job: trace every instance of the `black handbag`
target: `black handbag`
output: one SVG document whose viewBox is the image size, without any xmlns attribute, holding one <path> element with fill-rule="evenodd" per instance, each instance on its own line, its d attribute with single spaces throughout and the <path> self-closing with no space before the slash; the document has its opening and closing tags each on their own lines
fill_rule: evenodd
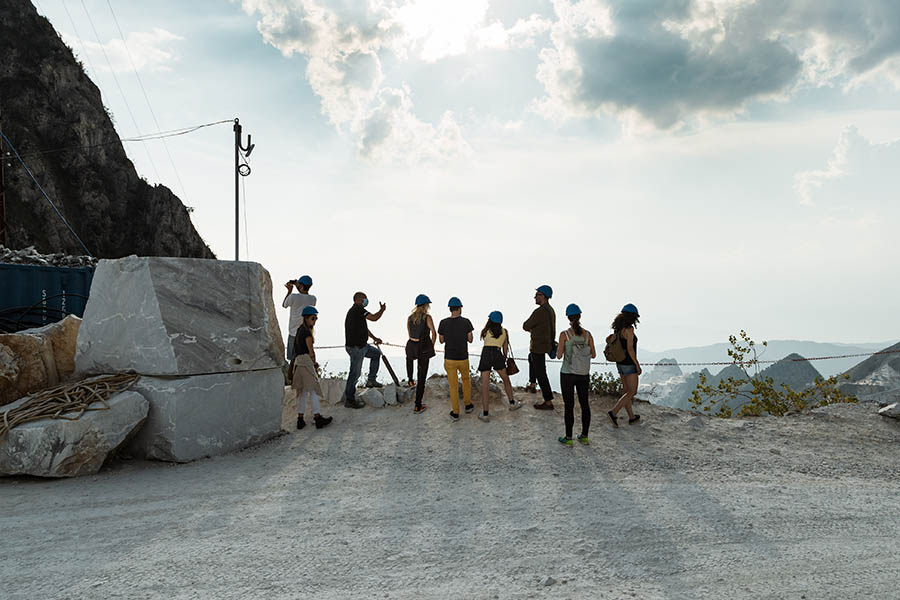
<svg viewBox="0 0 900 600">
<path fill-rule="evenodd" d="M 509 350 L 509 355 L 506 360 L 506 367 L 507 375 L 510 376 L 514 375 L 520 372 L 520 370 L 516 364 L 512 351 L 511 344 Z"/>
</svg>

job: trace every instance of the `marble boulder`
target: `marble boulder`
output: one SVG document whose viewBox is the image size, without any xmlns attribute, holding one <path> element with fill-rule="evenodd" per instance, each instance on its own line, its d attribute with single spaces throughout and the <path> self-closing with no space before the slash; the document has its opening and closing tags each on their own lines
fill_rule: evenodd
<svg viewBox="0 0 900 600">
<path fill-rule="evenodd" d="M 151 401 L 147 422 L 125 449 L 131 456 L 174 462 L 185 462 L 235 451 L 260 443 L 279 434 L 282 424 L 283 406 L 286 395 L 281 368 L 278 366 L 265 370 L 176 377 L 141 377 L 133 388 Z"/>
<path fill-rule="evenodd" d="M 178 376 L 260 370 L 283 366 L 284 348 L 275 312 L 270 274 L 258 263 L 181 258 L 131 257 L 100 261 L 93 279 L 91 292 L 78 336 L 75 358 L 76 372 L 83 375 L 132 371 L 143 375 Z"/>
<path fill-rule="evenodd" d="M 95 474 L 109 457 L 138 430 L 148 415 L 149 403 L 141 394 L 130 390 L 117 394 L 108 400 L 109 410 L 88 411 L 75 420 L 49 418 L 23 424 L 10 430 L 0 441 L 0 475 L 30 475 L 44 477 L 70 477 Z M 0 414 L 20 405 L 28 399 L 24 398 L 0 409 Z"/>
</svg>

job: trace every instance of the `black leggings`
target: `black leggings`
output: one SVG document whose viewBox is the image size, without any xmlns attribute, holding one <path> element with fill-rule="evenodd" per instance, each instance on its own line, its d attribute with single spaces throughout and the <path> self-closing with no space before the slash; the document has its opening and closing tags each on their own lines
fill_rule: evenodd
<svg viewBox="0 0 900 600">
<path fill-rule="evenodd" d="M 421 357 L 414 359 L 407 357 L 406 361 L 408 380 L 413 381 L 413 369 L 416 362 L 418 363 L 417 374 L 416 396 L 415 405 L 420 406 L 424 396 L 425 384 L 427 377 L 428 368 L 430 357 Z"/>
<path fill-rule="evenodd" d="M 544 402 L 552 402 L 553 397 L 553 393 L 551 388 L 546 366 L 546 353 L 538 353 L 532 352 L 528 354 L 529 372 L 529 378 L 530 382 L 537 382 L 542 393 Z"/>
<path fill-rule="evenodd" d="M 574 404 L 576 390 L 581 409 L 582 425 L 582 435 L 587 436 L 589 432 L 591 413 L 588 399 L 589 383 L 589 375 L 576 375 L 563 373 L 560 377 L 561 389 L 564 402 L 565 437 L 572 438 L 574 419 Z"/>
</svg>

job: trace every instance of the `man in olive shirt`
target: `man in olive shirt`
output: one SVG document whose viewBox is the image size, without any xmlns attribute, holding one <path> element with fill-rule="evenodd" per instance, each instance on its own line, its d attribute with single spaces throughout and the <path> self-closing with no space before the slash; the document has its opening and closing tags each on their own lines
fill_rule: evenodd
<svg viewBox="0 0 900 600">
<path fill-rule="evenodd" d="M 556 321 L 555 312 L 548 302 L 552 295 L 552 288 L 548 285 L 542 285 L 536 289 L 534 298 L 537 307 L 523 325 L 524 330 L 529 332 L 531 336 L 530 344 L 529 363 L 531 374 L 538 382 L 544 401 L 533 404 L 535 408 L 541 410 L 550 410 L 554 408 L 552 402 L 553 395 L 546 369 L 546 356 L 551 350 L 556 337 Z"/>
<path fill-rule="evenodd" d="M 383 387 L 376 379 L 380 363 L 381 351 L 375 346 L 367 344 L 370 337 L 377 345 L 382 342 L 368 330 L 367 322 L 379 320 L 387 308 L 384 303 L 380 303 L 380 309 L 375 313 L 369 313 L 365 308 L 368 304 L 367 296 L 362 292 L 358 292 L 353 296 L 354 303 L 349 310 L 345 319 L 345 349 L 350 357 L 350 365 L 346 387 L 344 405 L 349 408 L 360 408 L 364 406 L 364 402 L 355 398 L 356 385 L 361 374 L 362 364 L 365 358 L 370 358 L 370 367 L 366 387 Z"/>
</svg>

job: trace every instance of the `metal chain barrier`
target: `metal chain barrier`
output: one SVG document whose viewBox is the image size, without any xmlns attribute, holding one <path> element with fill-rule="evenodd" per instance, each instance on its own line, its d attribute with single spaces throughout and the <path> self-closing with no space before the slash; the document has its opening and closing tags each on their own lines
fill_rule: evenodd
<svg viewBox="0 0 900 600">
<path fill-rule="evenodd" d="M 727 366 L 735 364 L 743 365 L 756 364 L 773 364 L 787 360 L 791 362 L 806 362 L 835 359 L 867 357 L 900 353 L 900 350 L 886 350 L 875 352 L 815 357 L 773 360 L 762 360 L 737 362 L 731 361 L 671 363 L 653 363 L 646 366 L 660 367 L 675 366 Z M 331 345 L 333 346 L 316 346 L 317 350 L 341 349 L 346 346 Z M 591 361 L 592 365 L 613 366 L 617 363 L 604 361 Z M 379 345 L 403 349 L 406 346 L 387 342 L 383 342 Z M 548 359 L 547 362 L 563 362 L 557 359 Z M 469 353 L 469 356 L 481 357 L 476 353 Z M 444 351 L 436 349 L 437 354 Z"/>
</svg>

